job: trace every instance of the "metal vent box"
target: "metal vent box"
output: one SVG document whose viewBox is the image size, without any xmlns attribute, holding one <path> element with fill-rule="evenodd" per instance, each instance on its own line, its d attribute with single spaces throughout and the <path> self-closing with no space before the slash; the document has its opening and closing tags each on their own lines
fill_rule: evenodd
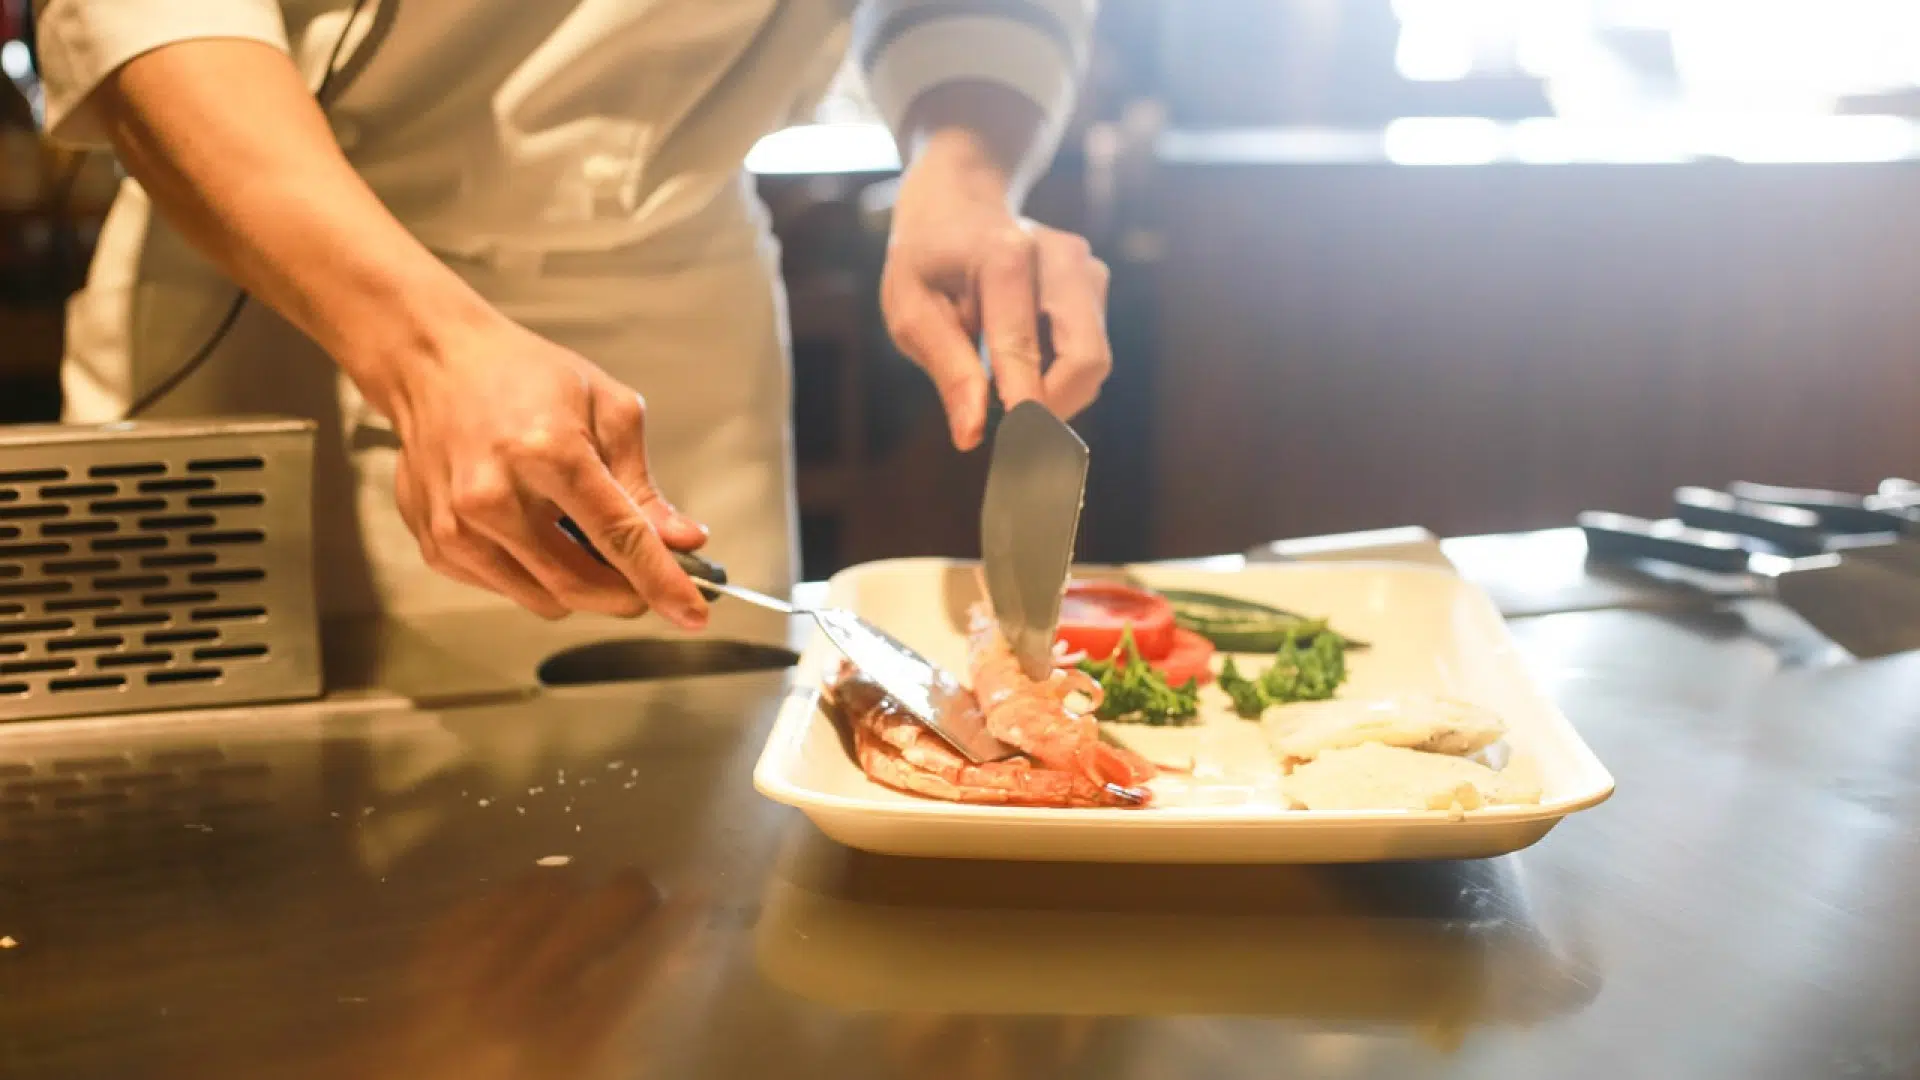
<svg viewBox="0 0 1920 1080">
<path fill-rule="evenodd" d="M 0 721 L 294 700 L 319 695 L 322 675 L 314 586 L 311 502 L 315 425 L 305 420 L 262 419 L 77 426 L 0 427 Z"/>
</svg>

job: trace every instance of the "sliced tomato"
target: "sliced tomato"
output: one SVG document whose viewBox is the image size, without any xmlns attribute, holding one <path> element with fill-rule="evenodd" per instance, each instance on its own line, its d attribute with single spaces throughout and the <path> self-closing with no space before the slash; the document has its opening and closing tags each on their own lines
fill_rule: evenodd
<svg viewBox="0 0 1920 1080">
<path fill-rule="evenodd" d="M 1162 657 L 1149 662 L 1166 677 L 1169 684 L 1175 687 L 1184 686 L 1189 679 L 1196 679 L 1204 685 L 1212 680 L 1211 662 L 1216 651 L 1215 646 L 1204 636 L 1180 627 L 1175 627 L 1172 649 Z"/>
<path fill-rule="evenodd" d="M 1071 649 L 1095 658 L 1110 658 L 1118 649 L 1124 634 L 1129 628 L 1142 659 L 1152 661 L 1165 656 L 1172 650 L 1176 628 L 1172 604 L 1152 592 L 1115 582 L 1087 581 L 1070 583 L 1063 596 L 1056 638 Z"/>
</svg>

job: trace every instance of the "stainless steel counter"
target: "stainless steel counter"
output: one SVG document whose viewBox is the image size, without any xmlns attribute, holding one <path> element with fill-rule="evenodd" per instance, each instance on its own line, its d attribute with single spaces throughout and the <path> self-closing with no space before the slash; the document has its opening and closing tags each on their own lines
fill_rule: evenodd
<svg viewBox="0 0 1920 1080">
<path fill-rule="evenodd" d="M 749 773 L 787 682 L 780 670 L 535 693 L 532 668 L 552 644 L 525 624 L 479 620 L 361 639 L 365 681 L 428 697 L 425 708 L 378 689 L 291 711 L 23 725 L 0 732 L 0 1078 L 305 1078 L 831 1077 L 836 1078 L 1634 1077 L 1751 1080 L 1920 1076 L 1920 655 L 1853 665 L 1775 611 L 1595 610 L 1515 620 L 1530 662 L 1618 778 L 1618 794 L 1520 855 L 1485 862 L 1319 868 L 1105 868 L 919 863 L 848 853 L 751 790 Z M 1473 577 L 1580 584 L 1564 538 L 1460 542 L 1449 550 Z M 760 624 L 720 632 L 777 643 L 785 628 Z"/>
</svg>

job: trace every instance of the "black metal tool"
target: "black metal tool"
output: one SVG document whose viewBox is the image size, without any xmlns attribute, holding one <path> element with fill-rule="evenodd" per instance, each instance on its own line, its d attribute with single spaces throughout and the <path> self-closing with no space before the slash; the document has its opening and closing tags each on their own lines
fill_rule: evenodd
<svg viewBox="0 0 1920 1080">
<path fill-rule="evenodd" d="M 1920 535 L 1920 493 L 1859 495 L 1840 491 L 1739 482 L 1728 486 L 1727 493 L 1746 502 L 1768 504 L 1805 510 L 1818 516 L 1821 529 L 1835 533 Z"/>
<path fill-rule="evenodd" d="M 1871 658 L 1920 649 L 1920 577 L 1847 551 L 1794 558 L 1748 550 L 1749 541 L 1737 535 L 1693 528 L 1678 520 L 1652 521 L 1620 514 L 1591 512 L 1580 515 L 1579 524 L 1586 536 L 1590 558 L 1631 563 L 1644 560 L 1706 571 L 1728 587 L 1714 593 L 1725 598 L 1755 597 L 1776 600 L 1858 658 Z"/>
</svg>

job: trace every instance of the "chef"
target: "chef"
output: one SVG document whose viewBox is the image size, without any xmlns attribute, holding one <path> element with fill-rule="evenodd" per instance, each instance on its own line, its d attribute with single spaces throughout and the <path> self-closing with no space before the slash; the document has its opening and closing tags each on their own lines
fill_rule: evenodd
<svg viewBox="0 0 1920 1080">
<path fill-rule="evenodd" d="M 71 303 L 63 380 L 69 422 L 272 413 L 319 419 L 318 530 L 321 599 L 328 610 L 441 613 L 513 602 L 541 616 L 659 614 L 688 629 L 704 625 L 707 607 L 670 552 L 704 548 L 740 583 L 784 591 L 796 573 L 789 365 L 777 250 L 742 161 L 762 135 L 807 118 L 850 49 L 906 156 L 879 299 L 892 337 L 935 381 L 957 449 L 980 443 L 990 392 L 1008 404 L 1036 397 L 1065 417 L 1091 403 L 1107 371 L 1106 270 L 1080 238 L 1021 221 L 1016 208 L 1058 141 L 1086 49 L 1093 0 L 35 0 L 49 127 L 56 139 L 111 145 L 130 175 L 105 224 L 87 286 Z M 598 565 L 556 526 L 573 520 L 613 566 Z M 1040 326 L 1056 354 L 1043 371 Z"/>
</svg>

